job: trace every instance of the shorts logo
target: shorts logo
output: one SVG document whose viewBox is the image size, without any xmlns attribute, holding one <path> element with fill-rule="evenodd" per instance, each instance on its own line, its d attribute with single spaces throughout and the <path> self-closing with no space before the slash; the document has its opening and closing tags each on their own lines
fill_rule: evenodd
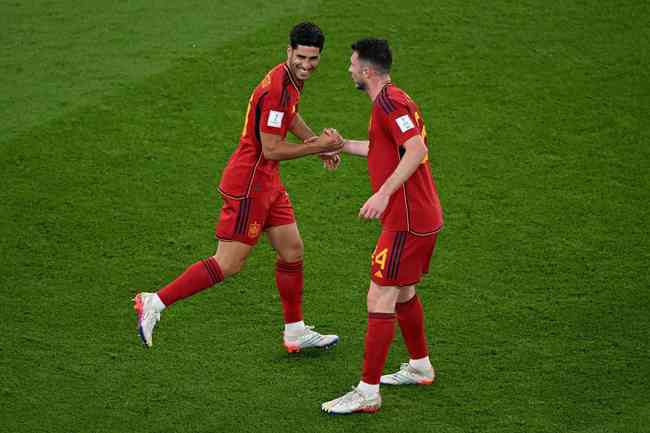
<svg viewBox="0 0 650 433">
<path fill-rule="evenodd" d="M 260 230 L 260 224 L 259 224 L 255 221 L 249 225 L 248 232 L 248 237 L 252 238 L 256 238 L 259 234 Z"/>
<path fill-rule="evenodd" d="M 374 273 L 374 276 L 378 278 L 382 278 L 383 280 L 383 275 L 381 271 L 379 269 L 378 271 Z"/>
<path fill-rule="evenodd" d="M 404 115 L 396 119 L 396 122 L 400 129 L 402 133 L 403 133 L 415 127 L 414 123 L 412 121 L 409 116 L 410 115 Z"/>
<path fill-rule="evenodd" d="M 284 115 L 284 112 L 280 112 L 272 110 L 270 110 L 268 119 L 267 124 L 267 126 L 277 128 L 281 128 Z"/>
</svg>

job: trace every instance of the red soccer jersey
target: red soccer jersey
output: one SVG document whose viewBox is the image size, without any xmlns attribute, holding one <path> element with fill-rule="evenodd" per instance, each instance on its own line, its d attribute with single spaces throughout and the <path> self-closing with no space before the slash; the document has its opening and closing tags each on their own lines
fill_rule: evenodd
<svg viewBox="0 0 650 433">
<path fill-rule="evenodd" d="M 260 132 L 278 135 L 284 140 L 297 111 L 303 83 L 294 78 L 286 64 L 279 64 L 270 71 L 254 90 L 250 98 L 239 145 L 230 158 L 222 176 L 219 188 L 220 192 L 232 198 L 241 199 L 248 197 L 253 193 L 276 190 L 283 187 L 279 176 L 279 162 L 265 159 L 263 155 Z"/>
<path fill-rule="evenodd" d="M 381 91 L 374 102 L 370 121 L 369 138 L 368 169 L 373 192 L 377 191 L 396 169 L 405 150 L 403 144 L 410 138 L 416 135 L 421 135 L 428 146 L 426 130 L 419 108 L 415 103 L 404 91 L 389 83 Z M 443 223 L 442 210 L 427 157 L 404 184 L 391 196 L 389 204 L 381 218 L 382 229 L 392 231 L 408 231 L 415 235 L 426 235 L 439 231 Z"/>
</svg>

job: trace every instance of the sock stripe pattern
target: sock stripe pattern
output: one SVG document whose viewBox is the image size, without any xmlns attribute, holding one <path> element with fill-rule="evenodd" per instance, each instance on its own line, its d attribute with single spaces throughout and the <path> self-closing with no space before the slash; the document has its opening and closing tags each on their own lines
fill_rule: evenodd
<svg viewBox="0 0 650 433">
<path fill-rule="evenodd" d="M 388 320 L 393 320 L 397 317 L 395 313 L 368 313 L 368 315 L 369 319 Z"/>
<path fill-rule="evenodd" d="M 293 273 L 299 273 L 303 271 L 304 270 L 304 266 L 302 261 L 295 262 L 291 263 L 284 262 L 279 260 L 276 264 L 276 268 L 284 272 Z"/>
<path fill-rule="evenodd" d="M 186 298 L 215 285 L 223 280 L 223 274 L 217 261 L 212 257 L 199 261 L 190 266 L 179 276 L 173 281 L 157 293 L 161 301 L 168 307 L 179 300 Z"/>
<path fill-rule="evenodd" d="M 220 268 L 214 257 L 212 257 L 202 260 L 202 262 L 206 269 L 209 274 L 212 281 L 212 285 L 216 284 L 220 282 L 224 279 Z"/>
<path fill-rule="evenodd" d="M 395 313 L 368 313 L 368 327 L 365 340 L 365 344 L 364 363 L 362 377 L 363 382 L 370 384 L 379 384 L 390 346 L 394 336 L 395 330 L 395 321 L 396 317 Z"/>
<path fill-rule="evenodd" d="M 411 359 L 420 359 L 429 355 L 428 348 L 424 326 L 424 314 L 423 307 L 417 294 L 409 300 L 403 303 L 397 303 L 396 308 L 397 320 Z"/>
</svg>

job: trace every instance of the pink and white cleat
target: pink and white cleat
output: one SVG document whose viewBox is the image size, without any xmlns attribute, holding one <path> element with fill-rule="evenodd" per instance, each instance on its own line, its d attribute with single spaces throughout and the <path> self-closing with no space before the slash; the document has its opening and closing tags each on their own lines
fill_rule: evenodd
<svg viewBox="0 0 650 433">
<path fill-rule="evenodd" d="M 153 330 L 156 324 L 160 319 L 160 313 L 154 306 L 153 293 L 146 293 L 138 293 L 133 300 L 134 302 L 134 308 L 137 314 L 138 320 L 138 332 L 143 344 L 148 348 L 152 346 L 152 338 Z"/>
<path fill-rule="evenodd" d="M 339 339 L 338 335 L 323 335 L 313 330 L 313 326 L 306 326 L 302 332 L 294 335 L 285 333 L 283 340 L 284 345 L 289 353 L 295 353 L 308 348 L 315 348 L 328 349 L 334 346 L 338 343 Z"/>
<path fill-rule="evenodd" d="M 387 385 L 430 385 L 434 383 L 436 378 L 435 369 L 431 368 L 431 370 L 420 370 L 413 367 L 408 363 L 402 363 L 399 371 L 391 374 L 381 376 L 380 383 Z"/>
</svg>

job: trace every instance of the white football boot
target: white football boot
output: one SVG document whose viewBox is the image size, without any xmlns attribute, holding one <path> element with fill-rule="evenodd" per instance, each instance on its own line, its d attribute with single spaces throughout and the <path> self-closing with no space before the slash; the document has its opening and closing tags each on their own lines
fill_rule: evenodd
<svg viewBox="0 0 650 433">
<path fill-rule="evenodd" d="M 355 386 L 351 391 L 339 398 L 323 403 L 321 406 L 322 411 L 335 415 L 338 414 L 350 414 L 359 412 L 366 413 L 376 413 L 381 407 L 382 401 L 379 393 L 377 393 L 373 396 L 368 396 L 358 389 Z"/>
<path fill-rule="evenodd" d="M 435 369 L 427 370 L 420 370 L 413 367 L 408 363 L 402 363 L 399 371 L 391 374 L 381 376 L 380 383 L 388 385 L 430 385 L 435 382 L 436 377 L 435 373 Z"/>
<path fill-rule="evenodd" d="M 138 293 L 133 300 L 134 302 L 134 309 L 136 310 L 138 318 L 138 327 L 139 335 L 145 347 L 151 347 L 153 330 L 156 324 L 160 319 L 160 313 L 154 306 L 154 301 L 153 296 L 156 294 L 142 292 L 144 293 Z"/>
<path fill-rule="evenodd" d="M 338 335 L 323 335 L 313 330 L 314 326 L 305 326 L 304 330 L 296 334 L 290 333 L 289 334 L 285 333 L 283 339 L 284 345 L 289 353 L 294 353 L 299 352 L 304 349 L 313 348 L 317 348 L 328 349 L 334 346 L 338 343 L 339 339 Z"/>
</svg>

